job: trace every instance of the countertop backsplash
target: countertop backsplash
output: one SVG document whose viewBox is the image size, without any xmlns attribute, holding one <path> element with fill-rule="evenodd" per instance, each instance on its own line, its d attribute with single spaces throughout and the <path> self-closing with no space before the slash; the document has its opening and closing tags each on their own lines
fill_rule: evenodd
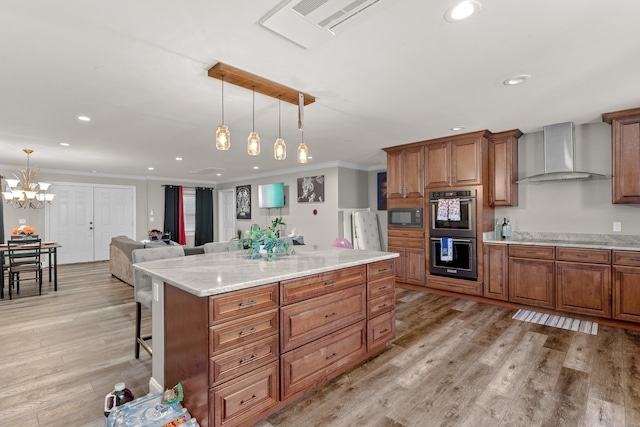
<svg viewBox="0 0 640 427">
<path fill-rule="evenodd" d="M 564 233 L 526 231 L 513 231 L 511 239 L 496 239 L 493 232 L 489 232 L 483 233 L 483 239 L 484 243 L 523 244 L 558 246 L 566 246 L 603 249 L 640 250 L 640 236 L 636 235 L 606 234 Z"/>
</svg>

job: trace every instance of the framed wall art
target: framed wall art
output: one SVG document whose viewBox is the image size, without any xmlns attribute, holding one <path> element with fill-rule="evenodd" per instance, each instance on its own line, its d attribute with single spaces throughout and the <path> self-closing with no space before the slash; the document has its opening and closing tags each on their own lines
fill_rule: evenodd
<svg viewBox="0 0 640 427">
<path fill-rule="evenodd" d="M 383 172 L 379 172 L 377 175 L 377 202 L 378 210 L 387 210 L 387 171 Z"/>
<path fill-rule="evenodd" d="M 236 186 L 236 219 L 242 220 L 251 219 L 251 185 Z"/>
<path fill-rule="evenodd" d="M 302 203 L 315 202 L 324 202 L 324 174 L 319 176 L 315 176 L 302 178 L 297 178 L 297 192 L 298 196 L 297 201 Z"/>
</svg>

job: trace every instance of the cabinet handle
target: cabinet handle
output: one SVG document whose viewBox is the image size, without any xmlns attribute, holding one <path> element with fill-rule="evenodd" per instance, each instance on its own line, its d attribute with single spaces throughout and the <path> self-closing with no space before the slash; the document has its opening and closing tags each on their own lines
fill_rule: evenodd
<svg viewBox="0 0 640 427">
<path fill-rule="evenodd" d="M 640 258 L 630 258 L 631 261 L 637 261 L 635 262 L 640 261 Z"/>
<path fill-rule="evenodd" d="M 239 336 L 241 336 L 254 333 L 256 331 L 255 327 L 252 326 L 251 328 L 246 331 L 239 331 Z"/>
<path fill-rule="evenodd" d="M 326 281 L 322 284 L 324 284 L 324 286 L 331 285 L 335 284 L 335 279 L 330 280 Z"/>
<path fill-rule="evenodd" d="M 333 353 L 325 358 L 327 359 L 325 360 L 329 360 L 329 359 L 334 357 L 338 355 L 335 352 Z"/>
<path fill-rule="evenodd" d="M 390 329 L 386 328 L 382 330 L 381 329 L 380 334 L 383 334 L 389 331 L 389 330 Z"/>
<path fill-rule="evenodd" d="M 378 308 L 383 308 L 387 306 L 387 303 L 384 303 L 380 305 L 379 304 Z"/>
<path fill-rule="evenodd" d="M 255 352 L 248 357 L 244 359 L 241 359 L 239 362 L 240 365 L 250 361 L 256 358 Z"/>
<path fill-rule="evenodd" d="M 388 286 L 386 285 L 382 285 L 384 286 L 381 286 L 377 289 L 379 290 L 383 290 L 387 288 Z"/>
<path fill-rule="evenodd" d="M 384 272 L 388 270 L 387 268 L 380 268 L 377 270 L 379 273 Z"/>
<path fill-rule="evenodd" d="M 324 318 L 325 316 L 325 318 L 329 318 L 334 316 L 338 314 L 335 312 L 333 312 L 329 314 L 325 314 Z"/>
<path fill-rule="evenodd" d="M 589 256 L 585 254 L 584 254 L 575 254 L 576 257 L 580 257 L 585 258 Z"/>
<path fill-rule="evenodd" d="M 249 399 L 243 400 L 239 403 L 242 405 L 243 405 L 247 403 L 256 398 L 256 396 L 254 393 Z"/>
<path fill-rule="evenodd" d="M 243 307 L 250 306 L 256 303 L 256 301 L 252 299 L 246 302 L 241 301 L 238 305 L 239 307 Z"/>
</svg>

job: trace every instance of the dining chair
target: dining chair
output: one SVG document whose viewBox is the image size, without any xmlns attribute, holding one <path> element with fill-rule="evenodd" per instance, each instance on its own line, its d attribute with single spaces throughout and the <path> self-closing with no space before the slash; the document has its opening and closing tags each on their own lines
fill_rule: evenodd
<svg viewBox="0 0 640 427">
<path fill-rule="evenodd" d="M 151 310 L 153 293 L 152 286 L 152 279 L 147 273 L 134 268 L 133 278 L 134 290 L 134 295 L 136 303 L 136 325 L 135 348 L 135 358 L 139 358 L 141 346 L 152 356 L 152 347 L 145 341 L 152 340 L 152 335 L 141 337 L 141 309 L 143 305 Z M 132 251 L 132 258 L 133 264 L 144 262 L 185 256 L 184 247 L 177 245 L 169 245 L 171 246 L 136 249 Z"/>
<path fill-rule="evenodd" d="M 40 259 L 41 255 L 41 239 L 31 239 L 29 240 L 8 240 L 7 245 L 8 269 L 7 268 L 8 281 L 9 299 L 12 300 L 12 291 L 15 285 L 16 293 L 20 293 L 20 286 L 21 282 L 25 282 L 32 281 L 38 284 L 39 292 L 40 296 L 42 293 L 42 264 Z"/>
</svg>

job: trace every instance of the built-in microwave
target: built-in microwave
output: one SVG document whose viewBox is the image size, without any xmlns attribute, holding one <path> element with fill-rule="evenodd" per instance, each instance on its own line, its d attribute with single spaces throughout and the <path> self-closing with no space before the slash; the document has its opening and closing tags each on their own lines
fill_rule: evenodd
<svg viewBox="0 0 640 427">
<path fill-rule="evenodd" d="M 388 227 L 413 228 L 423 228 L 423 208 L 390 208 L 388 211 Z"/>
</svg>

